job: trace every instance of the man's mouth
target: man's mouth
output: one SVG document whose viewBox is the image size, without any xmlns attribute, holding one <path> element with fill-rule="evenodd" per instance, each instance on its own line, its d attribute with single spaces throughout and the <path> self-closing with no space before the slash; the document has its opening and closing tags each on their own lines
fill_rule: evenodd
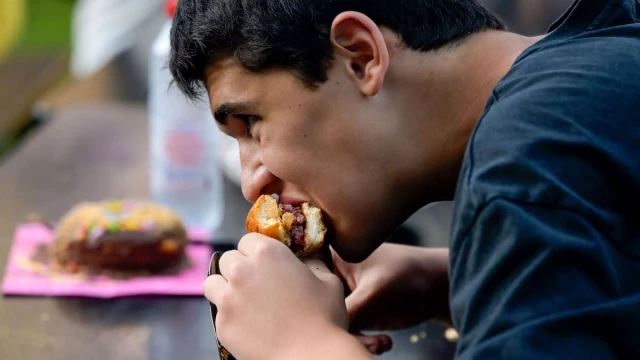
<svg viewBox="0 0 640 360">
<path fill-rule="evenodd" d="M 271 196 L 275 197 L 279 204 L 286 204 L 294 206 L 299 207 L 304 203 L 309 203 L 309 200 L 301 198 L 288 195 L 282 195 L 274 194 Z"/>
</svg>

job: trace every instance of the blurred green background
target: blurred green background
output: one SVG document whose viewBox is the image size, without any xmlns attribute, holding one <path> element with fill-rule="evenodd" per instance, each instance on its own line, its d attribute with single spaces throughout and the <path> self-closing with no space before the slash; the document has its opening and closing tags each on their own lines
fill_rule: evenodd
<svg viewBox="0 0 640 360">
<path fill-rule="evenodd" d="M 71 0 L 16 0 L 19 1 L 24 1 L 26 6 L 24 27 L 22 32 L 18 39 L 15 50 L 22 52 L 48 51 L 59 49 L 67 49 L 70 47 L 71 29 L 71 19 L 72 9 L 75 1 Z"/>
<path fill-rule="evenodd" d="M 36 126 L 37 122 L 29 111 L 30 102 L 42 94 L 55 83 L 66 76 L 67 70 L 64 59 L 69 54 L 71 46 L 72 11 L 76 0 L 0 0 L 0 104 L 4 110 L 0 117 L 0 159 L 8 152 L 12 150 L 22 137 Z"/>
</svg>

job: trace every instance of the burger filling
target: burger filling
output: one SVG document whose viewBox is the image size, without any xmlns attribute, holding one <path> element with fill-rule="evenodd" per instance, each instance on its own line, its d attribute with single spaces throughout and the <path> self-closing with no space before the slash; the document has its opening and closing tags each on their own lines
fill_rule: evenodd
<svg viewBox="0 0 640 360">
<path fill-rule="evenodd" d="M 282 216 L 283 221 L 288 230 L 291 237 L 291 249 L 295 252 L 304 249 L 304 245 L 305 229 L 306 219 L 301 207 L 288 204 L 280 204 L 279 206 Z"/>
</svg>

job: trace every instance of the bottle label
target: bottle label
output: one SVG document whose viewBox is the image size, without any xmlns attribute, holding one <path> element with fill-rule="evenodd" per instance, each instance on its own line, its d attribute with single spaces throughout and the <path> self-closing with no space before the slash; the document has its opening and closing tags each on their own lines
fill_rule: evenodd
<svg viewBox="0 0 640 360">
<path fill-rule="evenodd" d="M 200 135 L 196 131 L 185 129 L 178 129 L 167 132 L 164 143 L 164 150 L 170 164 L 185 167 L 197 167 L 201 161 L 205 150 L 206 145 Z"/>
<path fill-rule="evenodd" d="M 207 144 L 199 132 L 191 129 L 179 128 L 166 132 L 163 144 L 163 151 L 165 155 L 166 167 L 164 167 L 164 176 L 163 187 L 165 191 L 175 193 L 189 193 L 204 192 L 210 189 L 212 184 L 211 171 L 210 167 L 216 165 L 211 163 L 207 151 Z"/>
</svg>

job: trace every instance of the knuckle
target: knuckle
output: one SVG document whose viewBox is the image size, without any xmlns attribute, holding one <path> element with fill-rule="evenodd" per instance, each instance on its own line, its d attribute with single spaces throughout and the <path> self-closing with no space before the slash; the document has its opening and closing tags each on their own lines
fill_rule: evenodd
<svg viewBox="0 0 640 360">
<path fill-rule="evenodd" d="M 255 238 L 260 234 L 256 233 L 255 233 L 251 232 L 253 233 L 248 233 L 242 236 L 240 242 L 245 242 L 250 241 Z"/>
<path fill-rule="evenodd" d="M 264 256 L 268 254 L 270 252 L 271 248 L 266 242 L 263 241 L 256 245 L 255 252 L 255 254 L 258 256 Z"/>
<path fill-rule="evenodd" d="M 246 270 L 244 266 L 240 263 L 235 262 L 237 263 L 234 263 L 229 265 L 228 275 L 228 281 L 234 284 L 239 284 L 243 282 L 246 275 Z"/>
<path fill-rule="evenodd" d="M 242 236 L 241 242 L 251 243 L 251 248 L 253 253 L 257 255 L 260 254 L 265 254 L 273 251 L 274 247 L 278 245 L 279 241 L 264 235 L 257 233 L 250 233 Z"/>
<path fill-rule="evenodd" d="M 277 251 L 274 245 L 278 242 L 272 239 L 263 239 L 263 241 L 261 241 L 256 245 L 255 250 L 255 254 L 258 258 L 262 258 L 269 257 L 275 252 L 273 251 Z"/>
</svg>

